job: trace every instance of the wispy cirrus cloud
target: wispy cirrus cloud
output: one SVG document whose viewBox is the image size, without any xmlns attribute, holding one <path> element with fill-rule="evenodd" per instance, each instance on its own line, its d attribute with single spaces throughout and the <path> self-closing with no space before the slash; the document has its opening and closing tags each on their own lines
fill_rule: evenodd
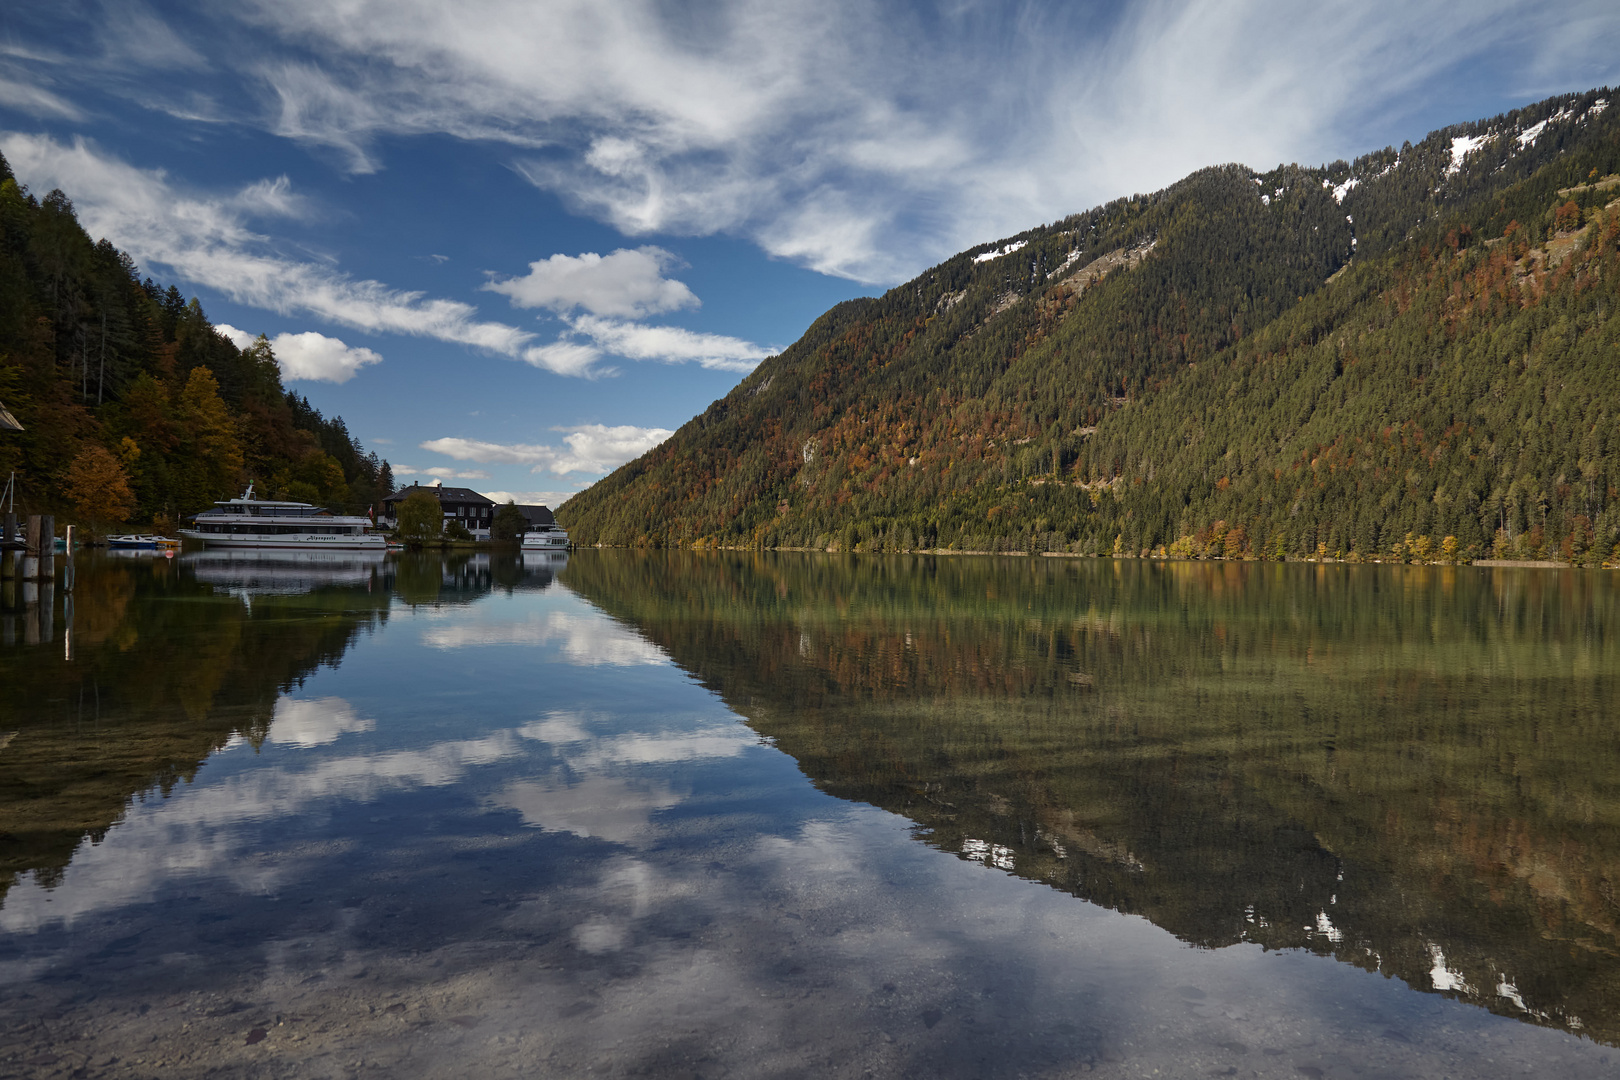
<svg viewBox="0 0 1620 1080">
<path fill-rule="evenodd" d="M 509 464 L 528 465 L 535 474 L 546 470 L 561 476 L 571 472 L 606 473 L 652 449 L 674 434 L 672 430 L 624 425 L 611 426 L 594 424 L 555 429 L 566 433 L 561 447 L 544 444 L 507 444 L 451 437 L 421 442 L 419 447 L 457 460 L 488 464 Z"/>
<path fill-rule="evenodd" d="M 684 4 L 677 13 L 654 0 L 561 0 L 523 5 L 475 0 L 449 7 L 423 0 L 256 0 L 212 13 L 223 33 L 253 33 L 255 59 L 243 65 L 242 85 L 261 95 L 259 115 L 242 117 L 310 146 L 332 149 L 356 173 L 383 168 L 382 137 L 438 133 L 508 145 L 516 168 L 535 185 L 629 235 L 734 233 L 803 265 L 868 282 L 899 280 L 944 255 L 1134 190 L 1151 190 L 1211 162 L 1320 161 L 1368 149 L 1368 132 L 1423 113 L 1429 102 L 1485 78 L 1503 96 L 1582 88 L 1620 78 L 1620 13 L 1609 0 L 1575 0 L 1555 8 L 1522 0 L 1485 0 L 1462 6 L 1440 0 L 1329 0 L 1305 10 L 1286 0 L 1153 0 L 1118 6 L 1023 3 L 921 7 L 896 0 L 833 0 L 808 6 L 745 0 Z"/>
<path fill-rule="evenodd" d="M 297 313 L 364 331 L 426 337 L 517 358 L 534 338 L 533 333 L 482 318 L 470 304 L 390 287 L 379 281 L 353 278 L 326 265 L 279 254 L 270 238 L 248 228 L 250 216 L 286 216 L 303 211 L 285 179 L 258 182 L 226 195 L 192 194 L 176 188 L 162 171 L 137 169 L 78 138 L 68 145 L 46 136 L 0 133 L 0 148 L 19 177 L 36 189 L 62 188 L 72 192 L 78 217 L 90 235 L 107 237 L 142 263 L 167 268 L 186 281 L 208 286 L 237 302 L 285 314 Z"/>
</svg>

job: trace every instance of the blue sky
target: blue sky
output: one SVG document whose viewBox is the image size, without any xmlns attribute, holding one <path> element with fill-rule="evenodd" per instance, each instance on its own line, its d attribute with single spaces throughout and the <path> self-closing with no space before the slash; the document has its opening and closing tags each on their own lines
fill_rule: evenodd
<svg viewBox="0 0 1620 1080">
<path fill-rule="evenodd" d="M 730 3 L 294 0 L 151 4 L 59 1 L 0 10 L 0 149 L 33 191 L 66 190 L 88 230 L 131 252 L 146 273 L 200 297 L 211 318 L 245 336 L 270 335 L 288 383 L 393 463 L 401 479 L 434 479 L 552 505 L 664 438 L 841 299 L 878 293 L 955 252 L 1132 192 L 1155 190 L 1204 165 L 1237 160 L 1255 167 L 1346 158 L 1561 92 L 1620 82 L 1620 6 L 1606 2 L 1282 3 L 1248 0 L 1123 3 Z"/>
</svg>

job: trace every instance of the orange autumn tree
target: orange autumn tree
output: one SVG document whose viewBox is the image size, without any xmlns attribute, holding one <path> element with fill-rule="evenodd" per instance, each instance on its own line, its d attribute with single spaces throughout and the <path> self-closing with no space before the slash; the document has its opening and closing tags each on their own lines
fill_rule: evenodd
<svg viewBox="0 0 1620 1080">
<path fill-rule="evenodd" d="M 124 521 L 134 512 L 136 505 L 127 474 L 116 457 L 102 446 L 91 444 L 81 450 L 69 467 L 66 478 L 66 493 L 82 518 L 93 531 L 103 532 L 109 525 Z"/>
</svg>

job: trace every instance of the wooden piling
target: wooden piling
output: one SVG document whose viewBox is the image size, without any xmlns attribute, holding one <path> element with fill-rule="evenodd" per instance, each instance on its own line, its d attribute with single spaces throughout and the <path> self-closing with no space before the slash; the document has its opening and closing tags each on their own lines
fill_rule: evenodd
<svg viewBox="0 0 1620 1080">
<path fill-rule="evenodd" d="M 41 515 L 41 541 L 39 551 L 39 565 L 42 579 L 51 580 L 55 578 L 55 515 Z"/>
</svg>

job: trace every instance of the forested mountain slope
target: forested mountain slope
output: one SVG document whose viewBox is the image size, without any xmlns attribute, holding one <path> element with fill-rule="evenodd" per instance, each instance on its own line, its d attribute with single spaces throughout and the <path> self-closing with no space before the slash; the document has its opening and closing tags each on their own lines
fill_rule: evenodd
<svg viewBox="0 0 1620 1080">
<path fill-rule="evenodd" d="M 388 464 L 363 450 L 339 418 L 327 419 L 305 399 L 284 390 L 270 345 L 263 339 L 244 351 L 214 330 L 198 303 L 140 276 L 130 257 L 104 240 L 92 241 L 77 222 L 69 197 L 56 190 L 39 199 L 21 187 L 0 157 L 0 399 L 25 430 L 0 434 L 0 485 L 15 470 L 19 513 L 55 512 L 88 524 L 169 522 L 237 493 L 250 478 L 261 492 L 358 512 L 392 488 Z"/>
<path fill-rule="evenodd" d="M 1288 165 L 1260 175 L 1238 164 L 1206 169 L 1155 195 L 1134 196 L 957 256 L 880 298 L 842 303 L 665 443 L 570 500 L 558 515 L 583 543 L 1106 552 L 1243 556 L 1564 557 L 1602 561 L 1620 539 L 1615 483 L 1620 476 L 1620 320 L 1620 114 L 1606 89 L 1557 97 L 1502 116 L 1436 131 L 1422 142 L 1315 169 Z"/>
</svg>

